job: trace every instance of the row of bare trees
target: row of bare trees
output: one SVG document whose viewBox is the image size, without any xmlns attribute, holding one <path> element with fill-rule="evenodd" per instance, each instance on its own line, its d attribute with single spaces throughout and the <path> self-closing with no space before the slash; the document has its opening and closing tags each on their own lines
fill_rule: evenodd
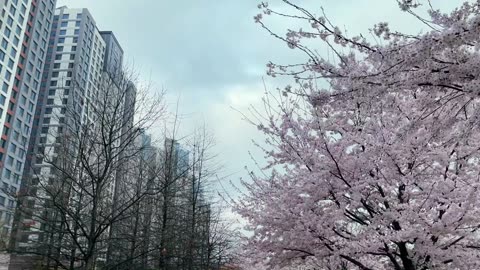
<svg viewBox="0 0 480 270">
<path fill-rule="evenodd" d="M 83 89 L 78 85 L 69 86 L 71 95 L 59 104 L 55 103 L 41 110 L 49 109 L 52 116 L 47 123 L 41 118 L 36 129 L 38 136 L 30 144 L 30 155 L 18 199 L 18 204 L 9 248 L 12 252 L 35 258 L 39 269 L 217 269 L 228 260 L 227 252 L 234 236 L 226 228 L 217 207 L 209 202 L 206 190 L 208 181 L 215 175 L 217 166 L 213 163 L 213 156 L 209 155 L 213 141 L 204 131 L 183 138 L 182 145 L 174 139 L 168 139 L 164 135 L 160 147 L 155 146 L 145 131 L 167 119 L 167 114 L 163 99 L 163 92 L 152 97 L 150 88 L 136 88 L 131 75 L 124 72 L 114 77 L 106 75 L 90 98 L 80 94 Z M 176 120 L 172 131 L 168 137 L 175 138 Z"/>
</svg>

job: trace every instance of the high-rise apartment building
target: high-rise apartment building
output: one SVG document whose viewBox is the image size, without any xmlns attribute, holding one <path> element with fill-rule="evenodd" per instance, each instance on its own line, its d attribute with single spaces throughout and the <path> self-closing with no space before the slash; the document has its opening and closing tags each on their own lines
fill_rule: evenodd
<svg viewBox="0 0 480 270">
<path fill-rule="evenodd" d="M 25 181 L 25 190 L 32 189 L 33 184 L 48 181 L 53 171 L 52 160 L 56 160 L 59 149 L 58 139 L 66 133 L 65 127 L 79 126 L 86 123 L 95 124 L 95 120 L 91 112 L 98 103 L 98 85 L 101 79 L 104 63 L 106 44 L 99 32 L 93 18 L 87 9 L 69 9 L 64 6 L 56 9 L 52 24 L 48 50 L 35 115 L 35 121 L 29 145 L 27 165 L 24 169 L 24 178 L 31 181 Z M 28 247 L 30 242 L 38 240 L 42 224 L 37 218 L 39 214 L 33 211 L 29 214 L 22 213 L 21 221 L 16 236 L 17 248 Z M 30 202 L 25 202 L 33 209 L 41 207 L 38 200 L 29 198 Z M 38 197 L 48 194 L 34 194 Z"/>
<path fill-rule="evenodd" d="M 0 147 L 0 176 L 1 180 L 0 199 L 0 247 L 7 244 L 11 230 L 13 216 L 16 203 L 15 198 L 20 188 L 22 172 L 25 168 L 25 163 L 28 141 L 31 133 L 40 85 L 44 82 L 42 77 L 47 51 L 56 0 L 0 0 L 0 122 L 1 132 Z"/>
<path fill-rule="evenodd" d="M 28 248 L 34 244 L 46 240 L 41 238 L 44 228 L 40 217 L 43 213 L 35 213 L 42 209 L 42 201 L 34 198 L 45 196 L 40 189 L 32 188 L 36 183 L 50 184 L 55 175 L 57 161 L 66 158 L 58 153 L 68 148 L 73 152 L 77 151 L 74 145 L 61 144 L 61 140 L 73 133 L 83 133 L 82 129 L 96 130 L 98 123 L 98 108 L 105 105 L 105 96 L 116 92 L 110 89 L 120 71 L 123 60 L 123 51 L 112 32 L 100 32 L 92 16 L 87 9 L 70 9 L 64 6 L 56 9 L 54 16 L 41 88 L 35 114 L 35 121 L 29 145 L 28 154 L 29 158 L 24 171 L 24 178 L 30 179 L 25 188 L 38 193 L 33 195 L 26 204 L 33 210 L 28 213 L 22 213 L 20 228 L 16 231 L 17 249 Z M 131 85 L 125 97 L 125 106 L 133 106 L 135 87 Z M 113 183 L 110 188 L 112 196 L 115 188 Z M 125 121 L 134 119 L 128 116 L 124 116 Z M 106 88 L 110 92 L 104 94 Z"/>
<path fill-rule="evenodd" d="M 72 116 L 80 123 L 94 123 L 91 112 L 91 108 L 97 105 L 98 87 L 102 75 L 106 45 L 97 28 L 95 22 L 87 9 L 69 9 L 65 7 L 61 7 L 56 10 L 51 32 L 50 44 L 43 76 L 45 83 L 41 88 L 39 101 L 36 111 L 37 125 L 35 125 L 30 143 L 30 151 L 32 157 L 36 157 L 39 152 L 43 156 L 55 155 L 55 140 L 63 131 L 63 125 L 65 121 L 72 121 Z M 50 165 L 46 164 L 40 160 L 32 160 L 31 167 L 26 169 L 26 175 L 33 172 L 40 173 L 44 171 L 48 174 Z"/>
<path fill-rule="evenodd" d="M 123 63 L 123 59 L 124 53 L 122 48 L 114 35 L 112 31 L 101 31 L 100 33 L 102 37 L 106 43 L 106 57 L 104 63 L 104 70 L 112 75 L 118 75 L 121 71 Z"/>
</svg>

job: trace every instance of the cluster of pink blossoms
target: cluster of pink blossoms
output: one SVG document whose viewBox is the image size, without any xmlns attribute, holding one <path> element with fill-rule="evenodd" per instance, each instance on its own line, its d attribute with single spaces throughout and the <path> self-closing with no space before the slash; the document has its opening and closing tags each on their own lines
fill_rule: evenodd
<svg viewBox="0 0 480 270">
<path fill-rule="evenodd" d="M 449 14 L 430 9 L 430 19 L 421 19 L 431 30 L 424 34 L 412 36 L 392 31 L 385 22 L 377 24 L 372 32 L 385 40 L 384 45 L 374 44 L 362 37 L 347 37 L 324 17 L 320 17 L 287 0 L 282 1 L 296 13 L 288 14 L 277 12 L 264 3 L 259 5 L 263 15 L 282 16 L 289 19 L 302 20 L 312 27 L 308 30 L 288 31 L 286 37 L 276 36 L 291 47 L 303 51 L 309 59 L 302 65 L 281 65 L 270 63 L 268 73 L 273 76 L 290 75 L 295 79 L 297 85 L 287 87 L 279 104 L 269 104 L 277 114 L 269 116 L 259 129 L 267 136 L 269 169 L 274 170 L 269 177 L 253 177 L 252 181 L 244 183 L 248 191 L 237 205 L 237 211 L 248 220 L 253 234 L 246 246 L 246 255 L 272 269 L 301 264 L 320 269 L 405 270 L 452 269 L 480 269 L 480 78 L 480 1 L 465 3 Z M 303 41 L 312 39 L 327 43 L 337 58 L 334 62 L 320 56 Z M 399 9 L 414 14 L 421 1 L 401 0 Z M 262 16 L 256 21 L 269 30 Z"/>
</svg>

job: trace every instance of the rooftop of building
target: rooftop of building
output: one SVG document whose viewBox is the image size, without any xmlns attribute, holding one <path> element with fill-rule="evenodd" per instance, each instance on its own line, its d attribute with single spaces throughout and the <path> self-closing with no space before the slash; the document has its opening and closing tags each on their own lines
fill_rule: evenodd
<svg viewBox="0 0 480 270">
<path fill-rule="evenodd" d="M 117 39 L 115 35 L 112 31 L 100 31 L 98 32 L 102 35 L 111 35 L 114 40 L 114 41 L 118 46 L 120 49 L 123 55 L 124 52 L 123 49 Z"/>
</svg>

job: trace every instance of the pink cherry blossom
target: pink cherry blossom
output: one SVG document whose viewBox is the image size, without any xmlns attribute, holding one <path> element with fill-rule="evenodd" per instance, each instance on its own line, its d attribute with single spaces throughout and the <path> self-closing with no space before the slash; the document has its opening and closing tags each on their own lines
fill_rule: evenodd
<svg viewBox="0 0 480 270">
<path fill-rule="evenodd" d="M 312 29 L 289 30 L 283 41 L 306 54 L 308 61 L 301 65 L 268 64 L 268 74 L 293 76 L 298 84 L 289 86 L 285 96 L 267 102 L 268 120 L 257 125 L 266 137 L 268 165 L 263 177 L 252 174 L 252 181 L 244 183 L 247 191 L 242 200 L 236 203 L 236 209 L 248 222 L 253 234 L 246 245 L 246 257 L 270 269 L 302 265 L 318 269 L 392 269 L 397 270 L 438 269 L 480 269 L 480 54 L 480 2 L 467 2 L 449 14 L 431 10 L 429 19 L 424 21 L 429 25 L 430 32 L 413 36 L 393 31 L 386 23 L 379 23 L 373 29 L 374 34 L 386 40 L 381 44 L 372 44 L 362 36 L 348 37 L 341 30 L 291 2 L 284 0 L 285 4 L 302 15 L 284 18 L 304 20 Z M 304 42 L 318 37 L 315 41 L 329 44 L 337 59 L 332 61 L 316 54 Z M 400 0 L 399 9 L 413 13 L 421 1 Z"/>
</svg>

